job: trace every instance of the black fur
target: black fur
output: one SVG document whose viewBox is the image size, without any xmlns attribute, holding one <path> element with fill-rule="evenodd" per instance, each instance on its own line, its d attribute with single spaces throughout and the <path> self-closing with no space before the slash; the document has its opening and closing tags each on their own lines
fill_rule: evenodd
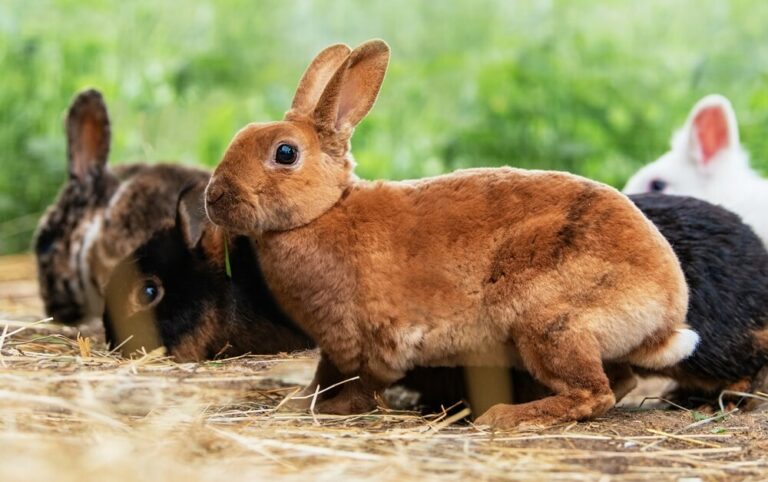
<svg viewBox="0 0 768 482">
<path fill-rule="evenodd" d="M 129 259 L 120 263 L 107 288 L 107 304 L 104 320 L 108 341 L 114 346 L 123 340 L 115 340 L 113 324 L 131 322 L 114 318 L 127 317 L 109 304 L 117 290 L 123 296 L 129 296 L 128 290 L 140 288 L 143 279 L 153 276 L 163 284 L 164 296 L 154 308 L 154 316 L 162 344 L 172 353 L 184 337 L 190 335 L 202 324 L 206 312 L 215 313 L 217 320 L 216 336 L 206 340 L 202 357 L 210 359 L 217 355 L 239 355 L 245 353 L 273 353 L 311 348 L 314 344 L 278 307 L 264 281 L 250 241 L 244 237 L 235 238 L 229 253 L 232 275 L 231 280 L 219 264 L 212 264 L 200 246 L 190 249 L 185 242 L 183 234 L 178 225 L 158 232 Z M 122 272 L 135 267 L 140 274 L 139 278 L 121 276 Z M 124 279 L 134 279 L 126 284 Z"/>
<path fill-rule="evenodd" d="M 725 209 L 695 198 L 655 194 L 642 194 L 629 197 L 657 227 L 671 245 L 679 259 L 690 291 L 690 297 L 687 321 L 701 337 L 700 343 L 693 355 L 677 365 L 673 375 L 683 387 L 691 381 L 688 376 L 717 382 L 718 391 L 731 383 L 752 378 L 768 361 L 768 347 L 756 345 L 754 333 L 768 328 L 768 255 L 761 241 L 737 215 Z"/>
</svg>

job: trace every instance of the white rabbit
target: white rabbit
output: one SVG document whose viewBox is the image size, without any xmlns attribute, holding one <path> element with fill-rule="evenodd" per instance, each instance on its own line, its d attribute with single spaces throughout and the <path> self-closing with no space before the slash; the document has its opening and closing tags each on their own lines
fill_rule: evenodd
<svg viewBox="0 0 768 482">
<path fill-rule="evenodd" d="M 652 163 L 644 167 L 631 177 L 624 189 L 625 193 L 659 192 L 697 197 L 722 206 L 740 215 L 745 222 L 753 227 L 764 243 L 768 246 L 768 181 L 760 177 L 749 165 L 749 156 L 740 143 L 736 117 L 730 101 L 722 95 L 712 94 L 701 99 L 693 108 L 684 126 L 673 136 L 671 150 Z"/>
</svg>

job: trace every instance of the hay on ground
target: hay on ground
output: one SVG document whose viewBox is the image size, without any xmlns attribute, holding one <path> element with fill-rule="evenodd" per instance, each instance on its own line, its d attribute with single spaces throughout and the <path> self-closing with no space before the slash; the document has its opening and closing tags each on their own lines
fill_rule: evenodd
<svg viewBox="0 0 768 482">
<path fill-rule="evenodd" d="M 279 480 L 599 480 L 664 480 L 695 476 L 706 480 L 763 479 L 768 471 L 768 412 L 706 415 L 678 410 L 616 409 L 598 420 L 535 431 L 498 432 L 459 423 L 446 413 L 425 417 L 410 413 L 381 411 L 365 415 L 344 417 L 285 413 L 275 410 L 285 396 L 310 378 L 315 364 L 315 353 L 251 356 L 200 363 L 175 363 L 156 351 L 128 360 L 106 350 L 97 328 L 79 331 L 45 322 L 30 325 L 28 316 L 18 316 L 18 300 L 9 312 L 0 279 L 0 316 L 9 320 L 0 322 L 0 441 L 0 479 L 78 481 L 98 479 L 194 481 Z"/>
</svg>

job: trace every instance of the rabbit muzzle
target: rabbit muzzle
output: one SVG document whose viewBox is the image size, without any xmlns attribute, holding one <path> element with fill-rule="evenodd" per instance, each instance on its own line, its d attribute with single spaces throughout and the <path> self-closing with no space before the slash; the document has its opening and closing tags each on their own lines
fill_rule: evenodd
<svg viewBox="0 0 768 482">
<path fill-rule="evenodd" d="M 210 181 L 205 192 L 205 208 L 207 216 L 214 224 L 225 227 L 234 233 L 248 234 L 253 230 L 255 222 L 252 210 L 251 200 L 246 197 L 245 193 L 242 193 L 237 183 L 233 182 L 227 177 L 214 175 Z"/>
</svg>

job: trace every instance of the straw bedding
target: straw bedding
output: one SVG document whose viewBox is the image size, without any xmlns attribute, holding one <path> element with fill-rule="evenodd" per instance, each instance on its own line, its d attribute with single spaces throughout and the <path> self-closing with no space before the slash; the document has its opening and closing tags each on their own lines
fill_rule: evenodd
<svg viewBox="0 0 768 482">
<path fill-rule="evenodd" d="M 107 351 L 97 326 L 74 329 L 37 321 L 41 309 L 34 290 L 33 271 L 27 257 L 0 260 L 0 390 L 0 479 L 5 480 L 177 480 L 185 482 L 227 480 L 435 480 L 545 480 L 651 480 L 696 477 L 706 480 L 764 480 L 768 475 L 768 411 L 744 413 L 737 409 L 708 415 L 680 410 L 620 408 L 597 420 L 536 431 L 496 433 L 461 422 L 462 408 L 427 417 L 405 412 L 381 411 L 361 416 L 339 417 L 285 413 L 276 409 L 283 399 L 312 376 L 314 352 L 247 357 L 181 365 L 157 353 L 146 353 L 127 360 Z"/>
</svg>

